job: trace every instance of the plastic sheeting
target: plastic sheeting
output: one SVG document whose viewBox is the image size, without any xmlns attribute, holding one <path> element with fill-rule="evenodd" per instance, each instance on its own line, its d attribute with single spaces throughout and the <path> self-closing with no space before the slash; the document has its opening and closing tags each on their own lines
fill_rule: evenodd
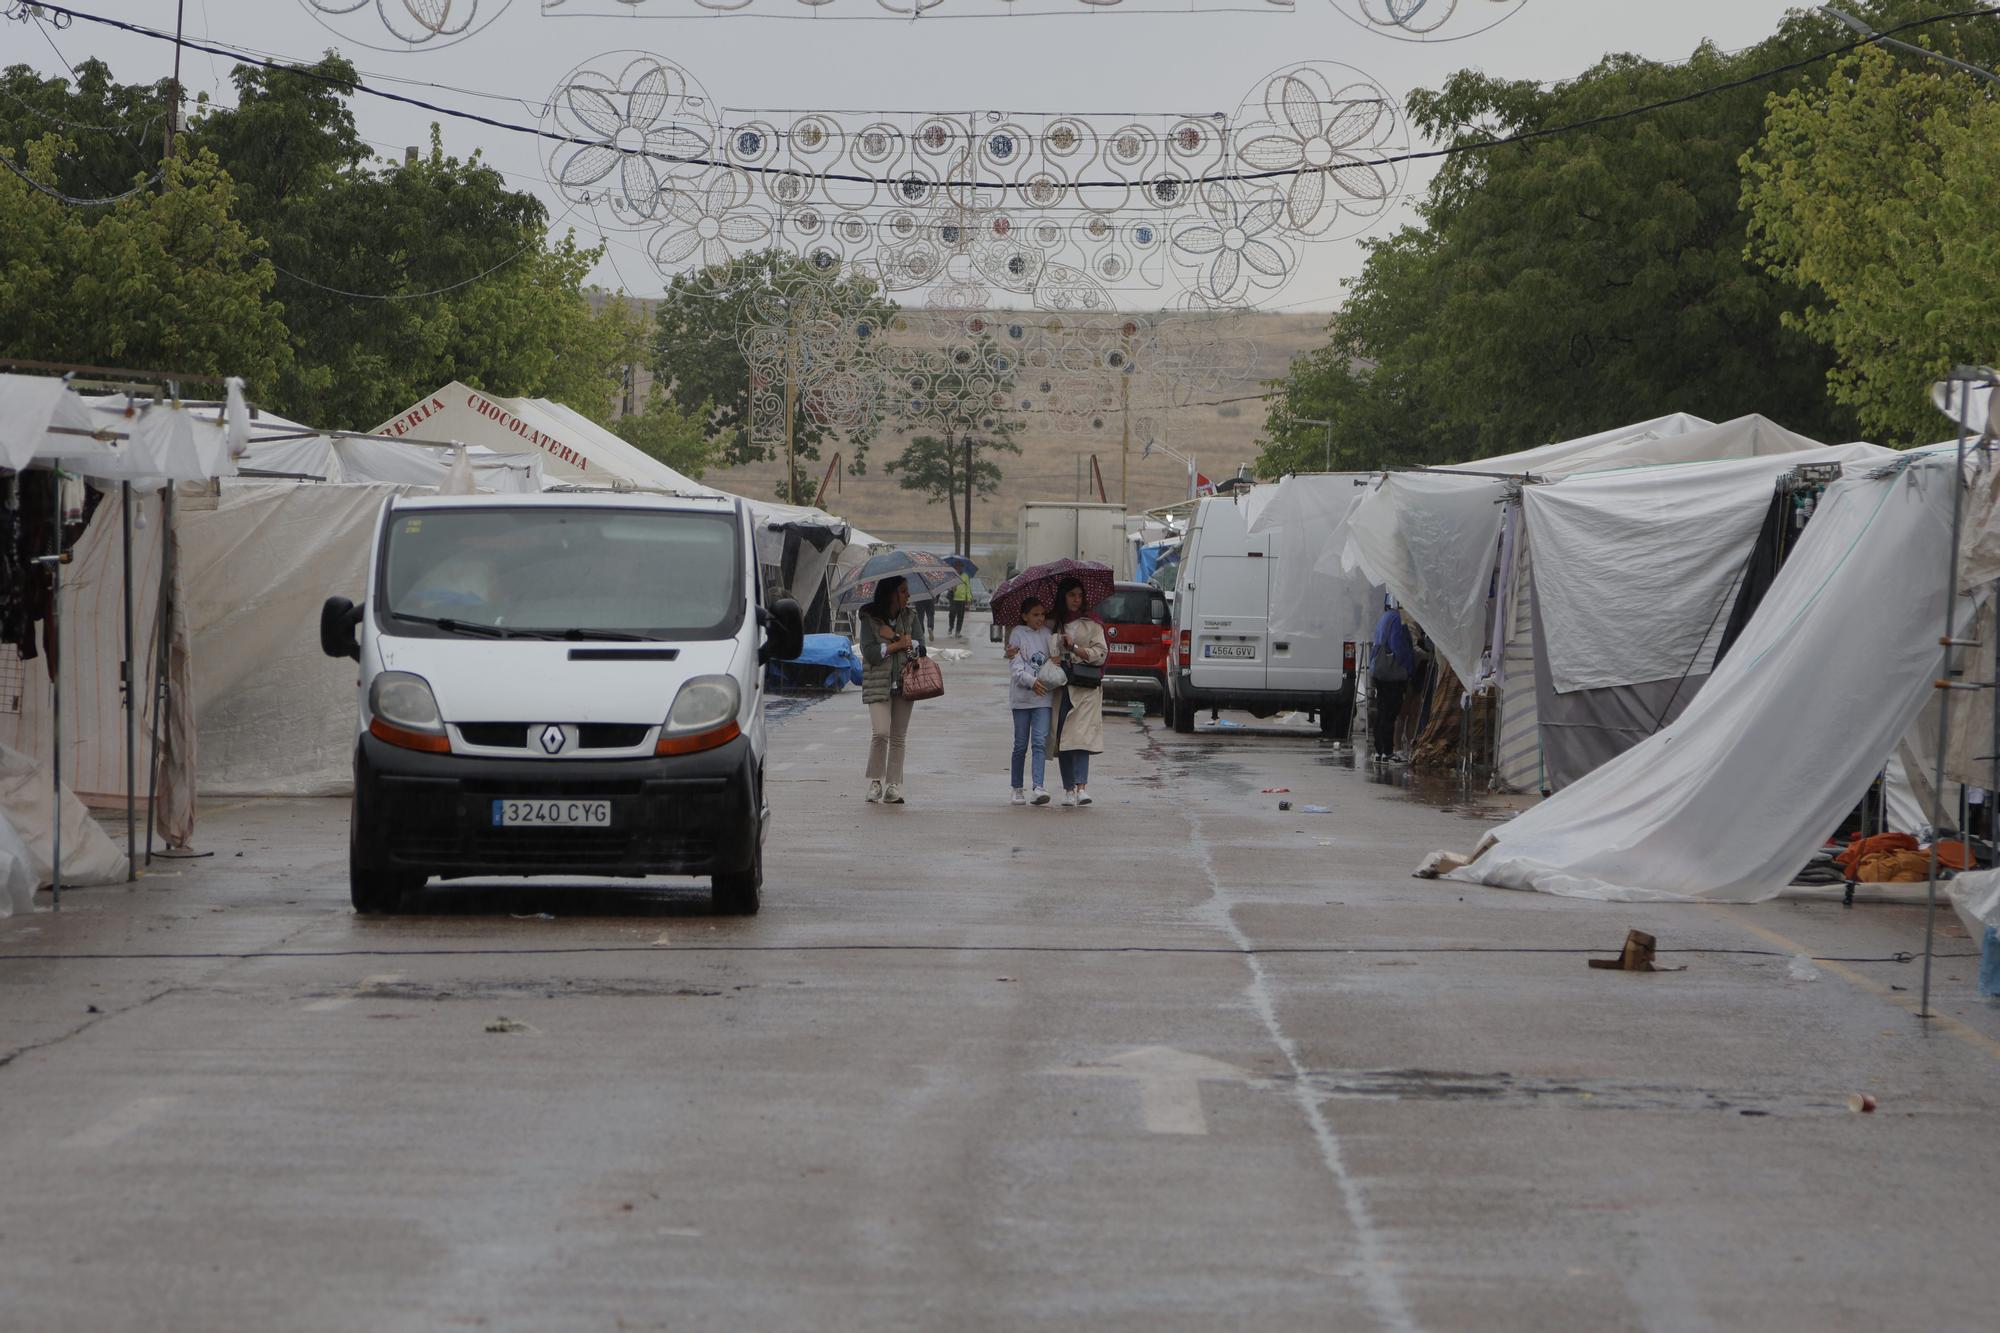
<svg viewBox="0 0 2000 1333">
<path fill-rule="evenodd" d="M 1370 474 L 1314 474 L 1288 477 L 1273 487 L 1258 487 L 1251 492 L 1260 502 L 1250 510 L 1249 532 L 1272 534 L 1270 551 L 1276 560 L 1271 582 L 1268 633 L 1274 638 L 1311 636 L 1336 641 L 1369 641 L 1381 614 L 1383 591 L 1363 575 L 1345 570 L 1342 561 L 1351 516 L 1369 494 Z"/>
<path fill-rule="evenodd" d="M 241 462 L 241 467 L 296 478 L 347 484 L 384 484 L 443 488 L 454 460 L 453 450 L 386 439 L 320 436 L 253 443 Z M 497 453 L 485 448 L 467 447 L 477 491 L 500 494 L 534 493 L 543 489 L 541 456 L 528 453 Z"/>
<path fill-rule="evenodd" d="M 34 888 L 53 882 L 55 788 L 49 766 L 13 749 L 0 745 L 0 916 L 31 910 Z M 63 789 L 60 800 L 64 886 L 89 886 L 123 882 L 128 874 L 127 859 L 68 788 Z"/>
<path fill-rule="evenodd" d="M 1486 852 L 1450 879 L 1592 899 L 1759 901 L 1778 894 L 1863 794 L 1923 705 L 1941 665 L 1937 640 L 1944 616 L 1944 575 L 1951 537 L 1952 467 L 1918 457 L 1885 477 L 1850 476 L 1829 489 L 1816 515 L 1742 636 L 1680 719 L 1537 807 L 1495 830 Z"/>
<path fill-rule="evenodd" d="M 1341 569 L 1360 572 L 1370 581 L 1386 588 L 1430 636 L 1433 644 L 1462 682 L 1478 679 L 1487 638 L 1487 610 L 1503 522 L 1504 484 L 1485 478 L 1430 472 L 1389 474 L 1349 516 Z"/>
<path fill-rule="evenodd" d="M 324 598 L 340 594 L 360 601 L 365 593 L 371 541 L 380 507 L 399 487 L 239 483 L 228 486 L 210 509 L 183 502 L 180 531 L 185 599 L 192 631 L 201 790 L 206 795 L 325 796 L 350 791 L 356 719 L 356 671 L 352 662 L 326 658 L 319 647 L 318 618 Z"/>
<path fill-rule="evenodd" d="M 1628 469 L 1566 478 L 1557 484 L 1525 486 L 1520 500 L 1533 539 L 1535 591 L 1545 654 L 1555 688 L 1560 693 L 1627 686 L 1703 674 L 1779 479 L 1803 464 L 1878 464 L 1897 455 L 1874 445 L 1857 444 L 1722 461 Z"/>
</svg>

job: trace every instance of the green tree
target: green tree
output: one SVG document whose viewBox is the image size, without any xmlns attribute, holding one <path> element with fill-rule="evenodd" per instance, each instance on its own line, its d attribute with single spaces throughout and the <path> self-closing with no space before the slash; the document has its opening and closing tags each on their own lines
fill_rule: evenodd
<svg viewBox="0 0 2000 1333">
<path fill-rule="evenodd" d="M 964 446 L 930 434 L 914 437 L 896 459 L 885 464 L 885 471 L 898 477 L 899 488 L 923 494 L 930 503 L 944 503 L 950 515 L 954 550 L 969 554 L 969 543 L 964 538 L 959 497 L 963 495 Z M 1019 446 L 1010 440 L 999 439 L 975 443 L 972 472 L 975 497 L 990 497 L 996 494 L 1004 477 L 1000 465 L 985 454 L 995 450 L 1019 453 Z"/>
<path fill-rule="evenodd" d="M 775 249 L 737 257 L 726 264 L 675 276 L 654 313 L 652 368 L 657 381 L 685 413 L 709 404 L 711 436 L 718 442 L 720 459 L 729 466 L 781 457 L 783 448 L 751 438 L 751 368 L 743 347 L 747 333 L 762 324 L 776 329 L 786 307 L 812 294 L 816 310 L 848 328 L 882 328 L 897 308 L 870 278 L 849 274 L 828 282 L 797 257 Z M 822 444 L 836 433 L 808 393 L 797 394 L 793 417 L 793 444 L 798 460 L 818 459 Z M 861 475 L 876 427 L 870 422 L 845 432 L 848 472 Z M 803 496 L 812 483 L 806 469 L 797 467 L 793 492 Z M 755 433 L 767 441 L 781 432 L 766 426 Z M 781 482 L 777 494 L 789 493 Z"/>
<path fill-rule="evenodd" d="M 550 234 L 545 208 L 478 160 L 448 156 L 434 128 L 430 151 L 412 163 L 379 163 L 359 135 L 348 107 L 357 76 L 347 61 L 331 56 L 309 67 L 236 69 L 237 106 L 219 109 L 197 104 L 176 151 L 212 153 L 234 184 L 235 216 L 265 247 L 286 326 L 276 382 L 260 386 L 261 400 L 278 412 L 325 426 L 371 427 L 454 377 L 495 393 L 554 397 L 601 421 L 612 415 L 624 367 L 642 355 L 644 324 L 623 301 L 594 302 L 584 286 L 600 252 Z M 118 86 L 101 63 L 89 62 L 73 83 L 15 67 L 0 77 L 0 142 L 18 144 L 56 123 L 70 126 L 53 183 L 65 193 L 100 196 L 125 187 L 158 164 L 166 91 L 161 85 Z"/>
<path fill-rule="evenodd" d="M 1805 298 L 1785 319 L 1838 357 L 1827 378 L 1833 399 L 1855 409 L 1865 430 L 1887 443 L 1926 444 L 1948 433 L 1928 398 L 1928 386 L 1960 362 L 1991 363 L 2000 352 L 2000 295 L 1990 277 L 2000 266 L 2000 219 L 1993 207 L 2000 167 L 2000 107 L 1974 76 L 1873 50 L 1848 60 L 1826 89 L 1774 99 L 1764 138 L 1745 162 L 1744 204 L 1750 216 L 1750 253 Z"/>
<path fill-rule="evenodd" d="M 969 556 L 972 533 L 960 517 L 969 477 L 973 496 L 995 494 L 1003 474 L 993 454 L 1021 452 L 1014 438 L 1023 427 L 1013 408 L 1016 373 L 1013 360 L 986 334 L 971 343 L 941 348 L 918 347 L 895 359 L 901 379 L 896 385 L 895 426 L 899 433 L 923 430 L 886 470 L 901 473 L 899 485 L 945 502 L 951 513 L 955 549 Z"/>
<path fill-rule="evenodd" d="M 255 394 L 280 381 L 291 359 L 279 308 L 268 300 L 274 276 L 255 239 L 233 213 L 234 190 L 212 155 L 202 152 L 167 164 L 162 190 L 143 190 L 104 208 L 86 209 L 66 204 L 35 186 L 54 188 L 63 142 L 50 135 L 29 145 L 25 165 L 1 145 L 0 157 L 17 170 L 0 170 L 0 350 L 22 357 L 195 374 L 242 375 Z"/>
<path fill-rule="evenodd" d="M 618 418 L 612 427 L 620 437 L 652 457 L 690 478 L 699 479 L 716 458 L 717 448 L 708 431 L 712 408 L 705 404 L 686 412 L 656 384 L 651 390 L 642 411 Z"/>
<path fill-rule="evenodd" d="M 1767 97 L 1825 83 L 1825 62 L 1740 86 L 1732 83 L 1838 45 L 1853 35 L 1823 15 L 1793 12 L 1766 41 L 1732 54 L 1705 43 L 1685 62 L 1670 64 L 1613 54 L 1572 80 L 1547 87 L 1466 71 L 1409 98 L 1411 120 L 1426 136 L 1455 146 L 1574 124 L 1583 128 L 1447 158 L 1418 209 L 1422 223 L 1375 242 L 1333 330 L 1328 350 L 1297 365 L 1265 422 L 1263 470 L 1319 465 L 1324 435 L 1299 417 L 1335 419 L 1336 466 L 1432 462 L 1515 450 L 1669 412 L 1687 411 L 1719 420 L 1758 411 L 1822 439 L 1852 438 L 1853 416 L 1824 392 L 1830 354 L 1783 318 L 1800 304 L 1797 292 L 1747 257 L 1740 160 L 1763 133 Z M 1641 106 L 1712 89 L 1723 91 L 1629 118 L 1590 123 Z M 1883 4 L 1861 7 L 1879 23 L 1936 6 Z"/>
</svg>

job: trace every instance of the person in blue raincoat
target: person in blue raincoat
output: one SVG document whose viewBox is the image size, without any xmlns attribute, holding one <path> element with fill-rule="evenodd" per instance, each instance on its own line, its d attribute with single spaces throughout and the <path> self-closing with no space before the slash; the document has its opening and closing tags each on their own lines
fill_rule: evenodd
<svg viewBox="0 0 2000 1333">
<path fill-rule="evenodd" d="M 1371 674 L 1374 696 L 1371 709 L 1373 753 L 1377 760 L 1388 761 L 1394 753 L 1396 729 L 1409 683 L 1417 675 L 1418 650 L 1415 638 L 1402 610 L 1391 603 L 1380 619 L 1374 632 Z"/>
</svg>

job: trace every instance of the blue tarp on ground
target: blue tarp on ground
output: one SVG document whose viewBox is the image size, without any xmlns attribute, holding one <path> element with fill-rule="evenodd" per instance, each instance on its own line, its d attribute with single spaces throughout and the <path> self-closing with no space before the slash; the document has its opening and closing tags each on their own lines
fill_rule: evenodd
<svg viewBox="0 0 2000 1333">
<path fill-rule="evenodd" d="M 839 690 L 849 683 L 860 684 L 862 680 L 862 662 L 852 643 L 842 634 L 812 634 L 805 636 L 803 649 L 798 657 L 789 661 L 771 663 L 768 669 L 768 677 L 773 687 Z"/>
</svg>

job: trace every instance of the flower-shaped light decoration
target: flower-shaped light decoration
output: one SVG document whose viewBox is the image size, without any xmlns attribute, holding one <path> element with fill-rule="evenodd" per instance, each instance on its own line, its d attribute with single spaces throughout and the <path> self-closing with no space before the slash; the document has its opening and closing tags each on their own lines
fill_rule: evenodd
<svg viewBox="0 0 2000 1333">
<path fill-rule="evenodd" d="M 660 216 L 669 193 L 677 194 L 711 170 L 710 155 L 717 130 L 697 110 L 709 104 L 682 69 L 653 57 L 643 56 L 630 62 L 615 79 L 588 69 L 575 72 L 555 93 L 550 114 L 556 128 L 567 140 L 552 154 L 550 177 L 567 198 L 584 203 L 609 202 L 615 216 L 629 225 L 641 225 Z"/>
<path fill-rule="evenodd" d="M 343 24 L 325 23 L 344 37 L 378 49 L 401 49 L 420 46 L 437 47 L 462 39 L 498 16 L 512 0 L 304 0 L 306 7 L 317 15 L 341 18 L 365 9 L 373 9 L 382 27 L 403 45 L 399 48 L 379 46 L 367 40 L 368 29 L 350 30 L 364 18 Z"/>
<path fill-rule="evenodd" d="M 652 242 L 651 255 L 663 272 L 670 272 L 698 255 L 701 266 L 712 268 L 728 264 L 734 251 L 761 243 L 772 233 L 772 221 L 764 208 L 754 201 L 755 188 L 746 174 L 733 170 L 717 172 L 706 181 L 667 187 L 660 194 L 661 208 L 668 220 Z"/>
<path fill-rule="evenodd" d="M 1385 35 L 1420 41 L 1467 37 L 1494 27 L 1519 11 L 1527 0 L 1334 0 L 1337 9 L 1358 11 L 1359 21 Z M 1462 22 L 1452 22 L 1464 14 Z"/>
<path fill-rule="evenodd" d="M 1237 131 L 1237 158 L 1248 172 L 1295 172 L 1268 182 L 1285 193 L 1285 226 L 1301 235 L 1316 236 L 1331 231 L 1343 214 L 1369 219 L 1381 214 L 1396 191 L 1397 174 L 1382 151 L 1398 126 L 1397 108 L 1378 86 L 1363 81 L 1335 88 L 1321 65 L 1299 65 L 1272 76 L 1265 85 L 1263 103 L 1266 118 Z"/>
<path fill-rule="evenodd" d="M 1243 186 L 1218 182 L 1209 184 L 1202 193 L 1203 216 L 1177 227 L 1171 245 L 1177 261 L 1198 271 L 1190 293 L 1199 304 L 1213 307 L 1243 304 L 1253 291 L 1273 290 L 1288 280 L 1295 255 L 1282 238 L 1281 224 L 1287 208 L 1285 196 L 1278 191 L 1252 191 Z"/>
</svg>

